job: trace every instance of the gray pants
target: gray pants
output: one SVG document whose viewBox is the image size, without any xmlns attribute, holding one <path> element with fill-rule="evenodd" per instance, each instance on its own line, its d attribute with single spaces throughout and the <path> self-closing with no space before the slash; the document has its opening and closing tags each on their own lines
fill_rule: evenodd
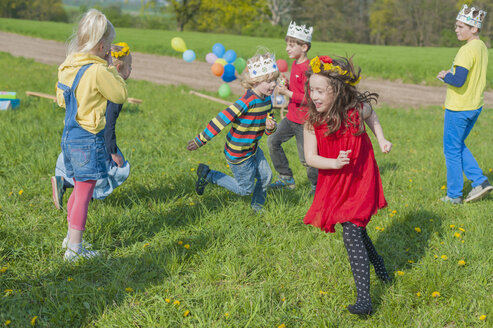
<svg viewBox="0 0 493 328">
<path fill-rule="evenodd" d="M 318 169 L 310 167 L 306 164 L 304 154 L 303 131 L 303 124 L 299 124 L 291 121 L 284 117 L 279 124 L 275 133 L 269 136 L 267 141 L 269 149 L 270 156 L 275 169 L 281 177 L 286 178 L 294 177 L 291 169 L 290 169 L 288 160 L 281 145 L 290 139 L 295 135 L 297 147 L 300 162 L 306 167 L 307 175 L 309 180 L 312 185 L 317 185 Z"/>
</svg>

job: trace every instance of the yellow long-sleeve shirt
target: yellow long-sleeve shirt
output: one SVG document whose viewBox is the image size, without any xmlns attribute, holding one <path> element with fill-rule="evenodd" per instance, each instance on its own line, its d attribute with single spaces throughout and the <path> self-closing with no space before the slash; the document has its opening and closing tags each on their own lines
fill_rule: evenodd
<svg viewBox="0 0 493 328">
<path fill-rule="evenodd" d="M 105 116 L 107 100 L 117 104 L 123 104 L 127 98 L 127 90 L 125 82 L 114 67 L 108 67 L 105 60 L 97 56 L 85 53 L 76 53 L 68 56 L 64 62 L 59 66 L 58 73 L 58 81 L 70 87 L 71 87 L 77 73 L 82 66 L 88 64 L 92 63 L 82 77 L 76 90 L 75 94 L 78 108 L 76 117 L 76 121 L 87 131 L 95 134 L 104 129 L 106 123 Z M 58 106 L 65 108 L 65 101 L 63 95 L 63 90 L 57 88 L 56 93 Z"/>
</svg>

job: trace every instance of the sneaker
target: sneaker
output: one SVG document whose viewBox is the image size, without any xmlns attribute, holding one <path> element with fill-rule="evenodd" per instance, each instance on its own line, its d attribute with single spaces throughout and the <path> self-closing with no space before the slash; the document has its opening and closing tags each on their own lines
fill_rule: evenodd
<svg viewBox="0 0 493 328">
<path fill-rule="evenodd" d="M 62 248 L 64 249 L 68 247 L 69 238 L 67 237 L 65 237 L 62 243 Z M 83 238 L 82 243 L 83 247 L 87 248 L 91 248 L 92 246 L 92 244 L 88 242 L 86 242 Z"/>
<path fill-rule="evenodd" d="M 198 195 L 202 195 L 204 192 L 205 186 L 209 183 L 206 178 L 207 178 L 207 176 L 210 171 L 209 166 L 206 165 L 202 163 L 198 165 L 197 169 L 197 173 L 198 179 L 197 178 L 195 189 Z"/>
<path fill-rule="evenodd" d="M 288 179 L 280 177 L 279 178 L 279 179 L 270 185 L 269 188 L 274 189 L 286 189 L 293 190 L 295 187 L 295 181 L 293 177 L 287 178 Z"/>
<path fill-rule="evenodd" d="M 75 262 L 81 259 L 90 259 L 100 255 L 99 251 L 87 250 L 85 247 L 81 246 L 78 251 L 75 251 L 69 248 L 68 247 L 64 255 L 64 260 L 70 262 Z"/>
<path fill-rule="evenodd" d="M 463 200 L 463 198 L 462 196 L 455 198 L 451 198 L 448 196 L 447 196 L 440 198 L 440 200 L 445 203 L 448 203 L 453 205 L 462 204 Z"/>
<path fill-rule="evenodd" d="M 53 202 L 57 210 L 58 209 L 59 210 L 63 209 L 63 196 L 65 192 L 63 180 L 64 179 L 60 176 L 52 176 L 51 178 L 52 190 L 52 196 Z"/>
<path fill-rule="evenodd" d="M 492 187 L 488 180 L 485 180 L 484 182 L 477 186 L 472 189 L 467 196 L 464 202 L 470 202 L 474 201 L 479 200 L 492 190 L 493 190 L 493 185 Z"/>
</svg>

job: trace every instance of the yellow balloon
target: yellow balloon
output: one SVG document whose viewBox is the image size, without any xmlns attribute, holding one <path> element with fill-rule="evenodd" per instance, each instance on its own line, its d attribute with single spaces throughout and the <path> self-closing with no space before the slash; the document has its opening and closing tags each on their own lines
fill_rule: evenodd
<svg viewBox="0 0 493 328">
<path fill-rule="evenodd" d="M 215 63 L 219 63 L 224 66 L 225 64 L 226 66 L 227 62 L 225 59 L 221 58 L 220 58 L 216 60 Z"/>
<path fill-rule="evenodd" d="M 183 39 L 179 37 L 174 37 L 171 41 L 171 45 L 174 50 L 180 52 L 184 52 L 187 50 L 186 45 Z"/>
</svg>

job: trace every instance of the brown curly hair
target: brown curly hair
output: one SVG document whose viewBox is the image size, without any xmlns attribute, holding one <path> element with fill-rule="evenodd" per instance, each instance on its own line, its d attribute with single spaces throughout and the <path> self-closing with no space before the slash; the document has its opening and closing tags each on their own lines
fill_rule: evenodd
<svg viewBox="0 0 493 328">
<path fill-rule="evenodd" d="M 336 69 L 324 70 L 323 65 L 319 72 L 315 73 L 310 65 L 306 73 L 305 93 L 309 108 L 306 122 L 312 127 L 318 124 L 327 123 L 328 127 L 328 134 L 331 134 L 339 130 L 343 123 L 347 128 L 350 124 L 357 125 L 351 118 L 348 113 L 350 109 L 356 109 L 362 118 L 362 108 L 361 103 L 371 103 L 371 101 L 377 101 L 378 93 L 370 93 L 369 91 L 361 92 L 355 86 L 360 79 L 361 68 L 355 68 L 352 61 L 352 57 L 348 58 L 342 57 L 337 57 L 337 59 L 332 59 L 332 66 L 339 66 L 340 70 Z M 319 74 L 327 78 L 330 89 L 331 88 L 334 99 L 333 103 L 327 111 L 322 113 L 318 112 L 310 96 L 310 87 L 309 83 L 310 77 L 314 74 Z M 360 118 L 357 136 L 364 132 L 364 120 Z M 331 57 L 321 57 L 325 59 Z"/>
</svg>

